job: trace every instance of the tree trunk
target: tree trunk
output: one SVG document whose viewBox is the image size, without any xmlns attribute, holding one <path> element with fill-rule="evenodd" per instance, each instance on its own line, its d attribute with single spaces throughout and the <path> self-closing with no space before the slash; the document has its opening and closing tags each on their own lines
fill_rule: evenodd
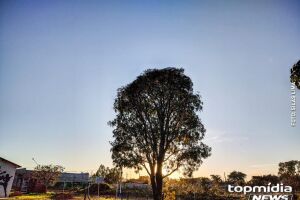
<svg viewBox="0 0 300 200">
<path fill-rule="evenodd" d="M 157 166 L 156 178 L 157 190 L 159 200 L 162 200 L 162 189 L 163 185 L 162 170 L 162 165 L 160 162 Z"/>
<path fill-rule="evenodd" d="M 151 175 L 150 179 L 152 188 L 153 198 L 154 200 L 158 200 L 157 197 L 157 191 L 156 182 L 155 175 Z"/>
<path fill-rule="evenodd" d="M 156 187 L 156 198 L 153 199 L 156 200 L 163 200 L 162 197 L 162 185 L 163 187 L 162 182 L 162 177 L 156 177 L 157 186 Z"/>
<path fill-rule="evenodd" d="M 151 178 L 151 183 L 153 194 L 153 199 L 156 200 L 162 200 L 163 196 L 162 192 L 163 184 L 162 168 L 162 164 L 161 163 L 157 163 L 157 167 L 155 175 L 152 175 Z"/>
</svg>

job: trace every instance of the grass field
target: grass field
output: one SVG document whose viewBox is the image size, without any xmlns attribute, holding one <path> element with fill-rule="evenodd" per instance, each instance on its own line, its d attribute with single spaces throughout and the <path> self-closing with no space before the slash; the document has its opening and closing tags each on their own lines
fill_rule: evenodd
<svg viewBox="0 0 300 200">
<path fill-rule="evenodd" d="M 50 197 L 52 197 L 53 193 L 49 193 L 45 194 L 28 194 L 14 197 L 6 198 L 8 200 L 49 200 L 54 199 Z M 102 197 L 93 196 L 89 198 L 92 200 L 116 200 L 115 198 L 103 197 Z M 77 195 L 79 196 L 73 196 L 75 197 L 71 199 L 78 200 L 82 200 L 85 198 L 81 195 Z M 145 200 L 147 199 L 139 198 L 129 198 L 132 200 Z M 300 193 L 297 193 L 297 196 L 300 196 Z M 2 198 L 0 199 L 2 200 Z M 243 199 L 242 197 L 241 199 Z"/>
<path fill-rule="evenodd" d="M 9 200 L 49 200 L 54 198 L 51 198 L 53 194 L 54 193 L 48 193 L 46 194 L 28 194 L 14 197 L 6 198 Z M 115 200 L 115 198 L 109 198 L 101 197 L 99 198 L 96 196 L 89 198 L 92 200 Z M 71 199 L 79 199 L 77 200 L 82 199 L 80 200 L 84 199 L 84 197 L 79 195 L 77 196 L 73 196 L 75 197 Z"/>
</svg>

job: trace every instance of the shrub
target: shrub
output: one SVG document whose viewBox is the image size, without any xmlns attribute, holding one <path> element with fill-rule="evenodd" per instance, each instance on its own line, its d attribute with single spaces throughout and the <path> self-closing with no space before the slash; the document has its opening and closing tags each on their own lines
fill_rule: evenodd
<svg viewBox="0 0 300 200">
<path fill-rule="evenodd" d="M 23 193 L 19 191 L 15 191 L 11 193 L 10 196 L 10 197 L 19 196 L 23 194 Z"/>
<path fill-rule="evenodd" d="M 60 200 L 71 199 L 73 198 L 73 195 L 68 193 L 56 193 L 58 194 L 54 194 L 52 198 L 56 200 Z"/>
</svg>

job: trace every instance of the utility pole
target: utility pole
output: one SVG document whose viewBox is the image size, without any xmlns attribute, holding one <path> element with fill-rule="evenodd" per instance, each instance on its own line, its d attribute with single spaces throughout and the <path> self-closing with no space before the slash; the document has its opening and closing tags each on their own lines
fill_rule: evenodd
<svg viewBox="0 0 300 200">
<path fill-rule="evenodd" d="M 39 165 L 35 159 L 33 157 L 32 159 L 37 166 Z"/>
</svg>

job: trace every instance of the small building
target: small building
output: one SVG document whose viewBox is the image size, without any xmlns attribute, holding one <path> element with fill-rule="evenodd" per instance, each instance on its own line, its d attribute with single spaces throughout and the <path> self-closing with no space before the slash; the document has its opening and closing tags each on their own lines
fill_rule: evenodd
<svg viewBox="0 0 300 200">
<path fill-rule="evenodd" d="M 93 177 L 90 177 L 89 182 L 93 184 L 95 183 L 96 184 L 101 184 L 105 183 L 104 177 L 95 176 L 91 176 Z"/>
<path fill-rule="evenodd" d="M 45 186 L 32 177 L 32 174 L 33 170 L 28 170 L 25 168 L 19 168 L 21 169 L 17 169 L 13 183 L 13 188 L 15 191 L 19 191 L 24 193 L 35 192 L 33 193 L 38 193 L 45 192 L 46 190 Z"/>
<path fill-rule="evenodd" d="M 13 186 L 16 191 L 20 191 L 24 193 L 37 192 L 37 193 L 46 191 L 44 185 L 32 177 L 33 170 L 28 170 L 25 168 L 20 168 L 22 169 L 17 169 L 15 179 L 13 185 Z M 58 179 L 55 184 L 55 186 L 60 188 L 60 187 L 64 188 L 65 184 L 69 184 L 73 185 L 74 184 L 78 185 L 83 185 L 89 182 L 89 174 L 87 173 L 73 173 L 63 172 L 58 178 Z"/>
<path fill-rule="evenodd" d="M 31 181 L 31 174 L 32 170 L 26 170 L 26 168 L 19 168 L 21 169 L 17 169 L 16 172 L 15 177 L 13 183 L 13 189 L 17 191 L 25 192 L 25 194 L 28 190 L 28 187 L 30 187 L 29 181 Z"/>
<path fill-rule="evenodd" d="M 60 183 L 58 182 L 65 183 L 88 183 L 89 181 L 89 174 L 87 173 L 71 173 L 65 172 L 61 174 L 57 182 Z"/>
<path fill-rule="evenodd" d="M 8 197 L 11 190 L 15 174 L 17 168 L 21 167 L 20 166 L 12 162 L 1 157 L 0 158 L 0 197 Z"/>
</svg>

